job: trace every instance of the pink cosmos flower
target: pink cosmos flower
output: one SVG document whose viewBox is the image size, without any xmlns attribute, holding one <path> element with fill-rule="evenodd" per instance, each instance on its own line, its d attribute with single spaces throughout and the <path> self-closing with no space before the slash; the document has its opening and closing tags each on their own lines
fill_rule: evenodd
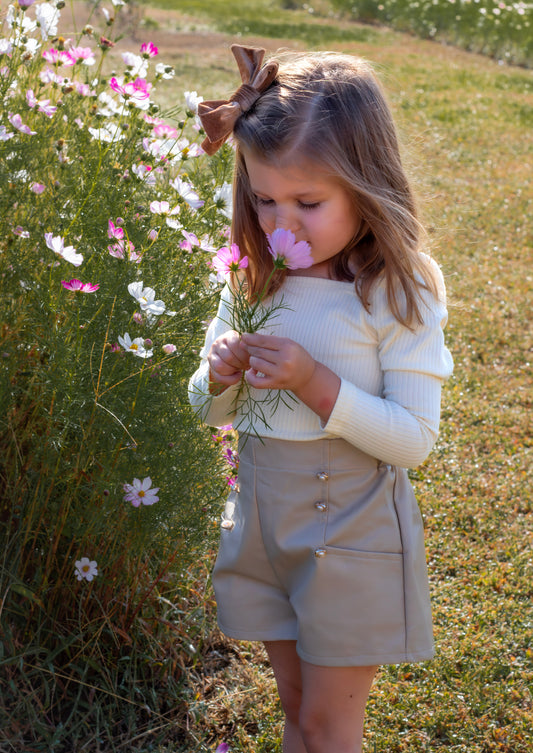
<svg viewBox="0 0 533 753">
<path fill-rule="evenodd" d="M 13 230 L 14 234 L 20 237 L 24 238 L 28 238 L 30 237 L 30 233 L 29 232 L 24 230 L 20 225 L 17 225 Z"/>
<path fill-rule="evenodd" d="M 52 48 L 47 50 L 43 51 L 42 55 L 45 60 L 50 63 L 57 65 L 74 66 L 77 60 L 71 55 L 69 51 L 63 50 L 57 50 Z"/>
<path fill-rule="evenodd" d="M 161 123 L 154 126 L 153 132 L 155 137 L 160 138 L 177 138 L 178 134 L 177 129 L 165 123 Z"/>
<path fill-rule="evenodd" d="M 61 283 L 64 288 L 70 291 L 77 292 L 90 293 L 94 292 L 99 289 L 99 284 L 87 283 L 83 283 L 78 279 L 73 278 L 69 281 L 62 280 Z"/>
<path fill-rule="evenodd" d="M 34 93 L 32 89 L 28 89 L 26 93 L 26 99 L 27 103 L 30 108 L 34 108 L 38 104 L 38 100 L 35 97 Z"/>
<path fill-rule="evenodd" d="M 229 745 L 226 743 L 221 743 L 217 748 L 214 753 L 228 753 L 229 751 Z"/>
<path fill-rule="evenodd" d="M 199 240 L 195 234 L 182 229 L 182 233 L 185 239 L 185 240 L 181 241 L 179 245 L 181 249 L 192 252 L 192 246 L 199 246 L 200 244 Z"/>
<path fill-rule="evenodd" d="M 162 346 L 162 350 L 163 350 L 165 354 L 169 355 L 175 352 L 176 352 L 177 348 L 175 344 L 169 343 Z"/>
<path fill-rule="evenodd" d="M 25 9 L 31 6 L 35 1 L 36 0 L 19 0 L 19 4 L 20 8 Z"/>
<path fill-rule="evenodd" d="M 57 110 L 57 106 L 51 105 L 49 99 L 46 99 L 37 103 L 39 112 L 43 113 L 48 117 L 52 117 Z"/>
<path fill-rule="evenodd" d="M 271 234 L 267 234 L 269 245 L 269 251 L 274 260 L 274 268 L 279 269 L 294 269 L 307 268 L 313 265 L 313 261 L 310 245 L 304 241 L 296 242 L 294 234 L 289 230 L 278 228 Z"/>
<path fill-rule="evenodd" d="M 212 266 L 216 271 L 221 273 L 238 272 L 238 270 L 248 267 L 248 257 L 246 256 L 241 259 L 240 256 L 240 250 L 237 244 L 231 244 L 231 248 L 225 247 L 221 247 L 212 261 Z"/>
<path fill-rule="evenodd" d="M 151 42 L 141 44 L 140 53 L 145 57 L 155 57 L 158 53 L 158 48 Z"/>
<path fill-rule="evenodd" d="M 40 72 L 39 77 L 42 82 L 46 84 L 51 83 L 55 83 L 61 86 L 67 83 L 69 79 L 66 79 L 62 76 L 55 73 L 54 71 L 47 67 L 42 71 Z"/>
<path fill-rule="evenodd" d="M 120 240 L 124 238 L 124 231 L 122 227 L 115 225 L 111 219 L 109 219 L 108 224 L 108 236 L 111 240 L 112 238 Z"/>
<path fill-rule="evenodd" d="M 127 251 L 127 257 L 131 260 L 136 261 L 140 258 L 138 254 L 134 253 L 135 246 L 131 241 L 122 239 L 117 241 L 115 244 L 108 246 L 109 254 L 117 258 L 124 259 Z"/>
<path fill-rule="evenodd" d="M 46 190 L 44 185 L 39 183 L 33 183 L 30 188 L 31 191 L 36 194 L 39 195 L 43 193 Z"/>
<path fill-rule="evenodd" d="M 11 138 L 13 138 L 14 134 L 13 132 L 8 132 L 5 126 L 0 126 L 0 141 L 6 141 L 10 139 Z"/>
<path fill-rule="evenodd" d="M 111 77 L 109 84 L 111 89 L 126 98 L 131 98 L 135 100 L 141 101 L 149 98 L 152 85 L 142 78 L 137 78 L 132 82 L 121 84 L 116 77 Z"/>
<path fill-rule="evenodd" d="M 89 47 L 73 47 L 68 51 L 70 55 L 76 63 L 82 62 L 88 66 L 95 64 L 95 59 L 93 50 Z"/>
<path fill-rule="evenodd" d="M 158 501 L 159 497 L 156 495 L 160 488 L 151 488 L 152 484 L 152 481 L 150 477 L 145 477 L 142 481 L 134 477 L 132 484 L 125 483 L 123 486 L 124 492 L 125 490 L 124 500 L 130 502 L 133 506 L 138 507 L 142 504 L 145 505 L 151 505 Z"/>
<path fill-rule="evenodd" d="M 151 212 L 155 214 L 168 214 L 170 210 L 170 205 L 168 201 L 152 201 L 149 206 Z"/>
<path fill-rule="evenodd" d="M 152 171 L 152 166 L 142 163 L 132 164 L 132 172 L 141 180 L 145 181 L 148 185 L 156 183 L 155 175 L 151 175 Z"/>
<path fill-rule="evenodd" d="M 12 125 L 14 127 L 21 132 L 30 135 L 35 135 L 37 132 L 31 130 L 31 128 L 23 123 L 20 114 L 14 114 L 10 112 L 8 114 L 8 119 Z"/>
<path fill-rule="evenodd" d="M 78 81 L 74 81 L 73 84 L 75 87 L 77 93 L 82 96 L 89 96 L 93 93 L 89 85 Z"/>
</svg>

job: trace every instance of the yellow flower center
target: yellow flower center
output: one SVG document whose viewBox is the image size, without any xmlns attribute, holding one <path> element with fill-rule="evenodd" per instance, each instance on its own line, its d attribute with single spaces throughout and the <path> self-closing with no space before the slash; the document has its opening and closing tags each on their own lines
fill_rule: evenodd
<svg viewBox="0 0 533 753">
<path fill-rule="evenodd" d="M 143 498 L 145 495 L 145 491 L 141 490 L 138 492 L 138 496 L 141 498 Z"/>
<path fill-rule="evenodd" d="M 136 343 L 132 343 L 130 347 L 130 350 L 138 350 L 138 345 Z"/>
</svg>

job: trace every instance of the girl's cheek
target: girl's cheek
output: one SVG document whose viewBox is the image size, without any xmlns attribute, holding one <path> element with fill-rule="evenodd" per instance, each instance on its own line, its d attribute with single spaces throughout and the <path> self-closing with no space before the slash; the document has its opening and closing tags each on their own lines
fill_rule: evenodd
<svg viewBox="0 0 533 753">
<path fill-rule="evenodd" d="M 274 217 L 272 212 L 264 208 L 258 210 L 258 220 L 261 228 L 264 233 L 272 233 L 275 228 L 275 222 Z"/>
</svg>

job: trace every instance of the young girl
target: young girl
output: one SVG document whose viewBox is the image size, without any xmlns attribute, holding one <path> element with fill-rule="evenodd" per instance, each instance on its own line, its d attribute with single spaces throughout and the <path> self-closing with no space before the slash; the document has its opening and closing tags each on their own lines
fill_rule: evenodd
<svg viewBox="0 0 533 753">
<path fill-rule="evenodd" d="M 232 46 L 244 83 L 229 102 L 205 102 L 199 110 L 207 135 L 204 148 L 212 154 L 231 132 L 236 142 L 232 239 L 250 259 L 245 273 L 250 301 L 262 291 L 273 268 L 265 236 L 282 227 L 310 245 L 313 263 L 309 268 L 276 272 L 264 304 L 284 303 L 265 331 L 241 335 L 231 330 L 232 284 L 225 286 L 217 316 L 208 328 L 201 364 L 190 383 L 190 400 L 207 424 L 217 426 L 240 422 L 239 486 L 229 496 L 222 524 L 220 549 L 213 575 L 220 629 L 232 638 L 263 641 L 271 661 L 286 719 L 282 751 L 286 753 L 355 753 L 361 751 L 365 705 L 378 664 L 427 660 L 434 654 L 422 521 L 405 469 L 423 462 L 437 437 L 442 381 L 452 372 L 452 359 L 442 340 L 446 314 L 442 276 L 436 264 L 420 251 L 420 228 L 411 191 L 401 163 L 395 129 L 384 96 L 367 62 L 339 54 L 286 55 L 280 62 L 261 67 L 264 50 Z M 233 412 L 243 371 L 252 396 L 260 400 L 267 390 L 288 390 L 296 400 L 266 408 L 266 422 Z"/>
</svg>

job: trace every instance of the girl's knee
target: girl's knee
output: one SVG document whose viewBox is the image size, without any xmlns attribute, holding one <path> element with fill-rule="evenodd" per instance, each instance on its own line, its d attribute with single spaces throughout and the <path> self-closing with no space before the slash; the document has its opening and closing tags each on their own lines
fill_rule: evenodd
<svg viewBox="0 0 533 753">
<path fill-rule="evenodd" d="M 288 721 L 295 726 L 298 727 L 300 722 L 300 715 L 302 695 L 300 687 L 288 683 L 281 687 L 278 684 L 278 691 L 280 698 L 282 708 L 285 716 Z"/>
</svg>

